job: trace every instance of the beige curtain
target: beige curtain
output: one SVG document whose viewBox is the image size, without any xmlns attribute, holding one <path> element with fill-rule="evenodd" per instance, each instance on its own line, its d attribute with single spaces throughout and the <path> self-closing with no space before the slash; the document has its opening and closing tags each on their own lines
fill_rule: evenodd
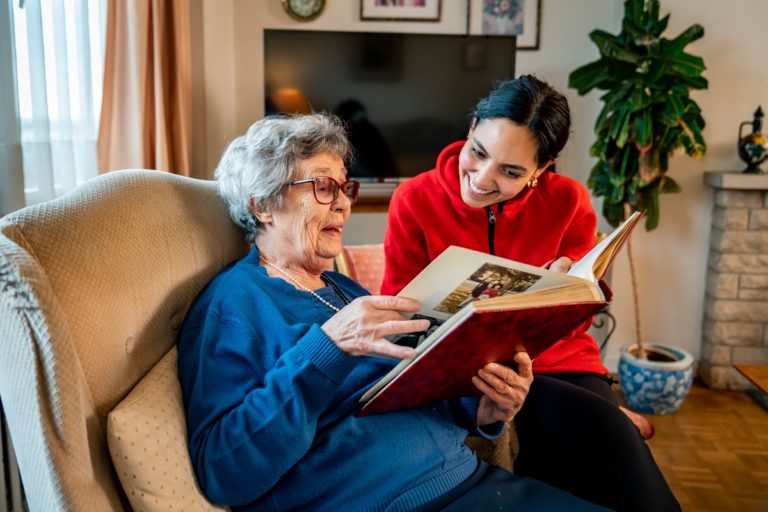
<svg viewBox="0 0 768 512">
<path fill-rule="evenodd" d="M 189 0 L 108 0 L 103 97 L 98 141 L 99 173 L 128 168 L 158 169 L 185 175 L 190 175 L 191 127 L 191 84 Z"/>
</svg>

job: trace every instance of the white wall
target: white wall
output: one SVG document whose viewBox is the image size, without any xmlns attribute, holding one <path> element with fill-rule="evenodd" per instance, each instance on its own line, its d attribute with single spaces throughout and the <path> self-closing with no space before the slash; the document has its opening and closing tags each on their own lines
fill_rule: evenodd
<svg viewBox="0 0 768 512">
<path fill-rule="evenodd" d="M 671 342 L 698 355 L 701 336 L 705 278 L 712 204 L 711 191 L 701 183 L 704 170 L 740 170 L 743 166 L 736 153 L 736 139 L 739 122 L 750 119 L 758 103 L 768 109 L 768 62 L 765 57 L 764 25 L 768 15 L 768 0 L 741 0 L 729 3 L 725 10 L 721 0 L 699 0 L 693 8 L 687 0 L 662 0 L 662 11 L 673 13 L 666 36 L 672 38 L 694 22 L 705 26 L 705 37 L 688 48 L 705 59 L 710 90 L 694 93 L 707 123 L 705 134 L 709 151 L 701 162 L 679 155 L 672 160 L 670 173 L 683 188 L 682 193 L 663 197 L 660 227 L 652 233 L 637 232 L 634 244 L 639 266 L 643 323 L 648 341 Z M 263 115 L 263 28 L 269 28 L 464 33 L 467 2 L 463 0 L 444 0 L 441 22 L 360 22 L 358 0 L 336 0 L 327 2 L 326 10 L 317 20 L 307 23 L 296 23 L 283 12 L 280 3 L 249 0 L 203 0 L 206 109 L 206 168 L 213 169 L 226 143 Z M 585 183 L 593 162 L 587 152 L 594 139 L 592 127 L 600 107 L 598 92 L 581 98 L 567 88 L 567 75 L 579 66 L 597 58 L 598 53 L 587 34 L 597 27 L 615 33 L 620 27 L 623 3 L 618 0 L 543 0 L 540 50 L 518 52 L 517 73 L 535 73 L 568 95 L 573 115 L 573 135 L 558 165 L 559 171 Z M 607 363 L 614 370 L 619 347 L 634 340 L 634 318 L 626 258 L 618 259 L 611 278 L 615 294 L 612 310 L 620 323 L 609 347 Z M 347 243 L 380 242 L 386 222 L 384 214 L 353 214 L 344 236 Z M 601 201 L 594 201 L 599 212 Z"/>
</svg>

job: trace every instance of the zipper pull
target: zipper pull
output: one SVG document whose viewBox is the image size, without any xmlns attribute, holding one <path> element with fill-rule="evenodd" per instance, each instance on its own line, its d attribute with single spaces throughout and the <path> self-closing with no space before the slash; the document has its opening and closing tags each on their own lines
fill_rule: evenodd
<svg viewBox="0 0 768 512">
<path fill-rule="evenodd" d="M 489 252 L 491 255 L 495 254 L 494 240 L 495 230 L 496 217 L 492 210 L 491 206 L 485 206 L 488 218 L 488 242 Z"/>
<path fill-rule="evenodd" d="M 496 222 L 496 217 L 491 208 L 491 206 L 486 206 L 485 208 L 488 216 L 488 220 L 490 224 L 495 224 Z"/>
</svg>

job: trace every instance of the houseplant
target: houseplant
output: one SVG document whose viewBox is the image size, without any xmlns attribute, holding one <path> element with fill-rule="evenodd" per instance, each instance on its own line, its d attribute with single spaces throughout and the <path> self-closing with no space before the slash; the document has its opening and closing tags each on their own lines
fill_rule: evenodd
<svg viewBox="0 0 768 512">
<path fill-rule="evenodd" d="M 600 58 L 573 71 L 569 77 L 569 86 L 583 96 L 594 89 L 603 90 L 603 106 L 595 124 L 596 140 L 589 153 L 598 159 L 591 171 L 588 185 L 595 195 L 603 197 L 603 215 L 615 227 L 634 210 L 646 210 L 646 230 L 655 230 L 660 220 L 659 194 L 680 192 L 680 187 L 668 174 L 670 157 L 680 149 L 692 157 L 703 157 L 706 147 L 701 131 L 705 124 L 699 107 L 690 96 L 691 90 L 708 88 L 707 80 L 702 76 L 705 66 L 702 58 L 685 52 L 685 46 L 703 36 L 704 29 L 696 23 L 672 40 L 662 37 L 671 16 L 660 17 L 659 0 L 625 0 L 622 27 L 619 34 L 613 35 L 601 30 L 592 31 L 589 38 L 598 46 Z M 643 412 L 662 413 L 675 411 L 690 387 L 692 357 L 680 349 L 644 343 L 640 310 L 637 274 L 631 242 L 627 243 L 633 288 L 636 326 L 636 344 L 622 351 L 619 369 L 623 389 L 630 407 Z M 661 399 L 662 405 L 653 405 L 655 399 Z M 657 366 L 663 373 L 656 373 Z"/>
</svg>

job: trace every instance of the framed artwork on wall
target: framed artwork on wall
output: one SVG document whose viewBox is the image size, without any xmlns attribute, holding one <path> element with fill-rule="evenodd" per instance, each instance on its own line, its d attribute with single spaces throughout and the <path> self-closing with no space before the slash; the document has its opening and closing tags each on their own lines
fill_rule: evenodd
<svg viewBox="0 0 768 512">
<path fill-rule="evenodd" d="M 361 11 L 361 20 L 368 21 L 439 21 L 441 13 L 441 0 L 360 0 Z"/>
<path fill-rule="evenodd" d="M 496 36 L 517 36 L 517 50 L 535 50 L 539 48 L 541 21 L 541 5 L 544 0 L 469 0 L 468 17 L 467 25 L 469 34 L 473 35 Z"/>
</svg>

